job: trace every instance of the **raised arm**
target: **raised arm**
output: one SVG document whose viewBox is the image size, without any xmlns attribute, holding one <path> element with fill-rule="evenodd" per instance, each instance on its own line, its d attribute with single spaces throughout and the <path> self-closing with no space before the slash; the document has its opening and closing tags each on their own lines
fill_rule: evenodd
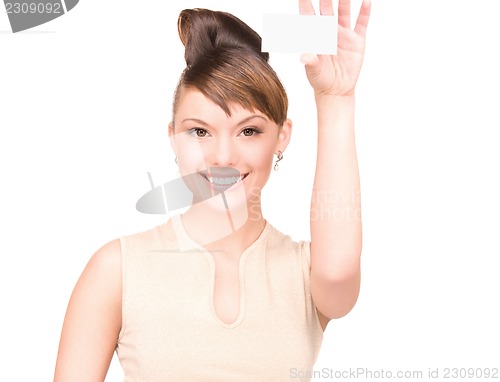
<svg viewBox="0 0 500 382">
<path fill-rule="evenodd" d="M 91 258 L 78 281 L 71 296 L 64 321 L 59 347 L 54 379 L 55 382 L 89 382 L 104 381 L 113 355 L 121 325 L 121 252 L 119 240 L 114 240 L 101 247 Z"/>
<path fill-rule="evenodd" d="M 304 54 L 301 58 L 306 65 L 306 73 L 309 81 L 314 90 L 318 117 L 318 146 L 316 170 L 312 194 L 311 211 L 311 293 L 318 310 L 327 319 L 342 317 L 352 309 L 358 297 L 360 282 L 360 260 L 362 241 L 360 193 L 359 176 L 354 133 L 354 122 L 355 86 L 363 63 L 366 30 L 371 8 L 370 0 L 364 0 L 354 30 L 350 27 L 350 0 L 339 0 L 338 18 L 339 24 L 337 56 Z M 324 15 L 334 15 L 332 0 L 320 0 L 320 12 Z M 314 14 L 311 0 L 299 0 L 301 14 Z M 318 38 L 328 38 L 328 36 L 318 36 Z"/>
</svg>

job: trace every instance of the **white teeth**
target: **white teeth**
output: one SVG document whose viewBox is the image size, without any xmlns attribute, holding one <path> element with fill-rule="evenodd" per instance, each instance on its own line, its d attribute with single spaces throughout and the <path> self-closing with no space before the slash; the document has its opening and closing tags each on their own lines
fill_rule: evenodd
<svg viewBox="0 0 500 382">
<path fill-rule="evenodd" d="M 225 186 L 234 184 L 239 182 L 244 178 L 244 174 L 237 177 L 212 177 L 207 175 L 206 177 L 212 184 L 217 185 Z"/>
</svg>

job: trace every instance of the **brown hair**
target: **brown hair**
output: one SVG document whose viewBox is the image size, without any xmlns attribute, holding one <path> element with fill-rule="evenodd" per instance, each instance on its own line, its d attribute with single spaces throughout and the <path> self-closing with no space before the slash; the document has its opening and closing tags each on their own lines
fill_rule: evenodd
<svg viewBox="0 0 500 382">
<path fill-rule="evenodd" d="M 185 47 L 185 58 L 187 66 L 181 76 L 175 92 L 173 106 L 173 114 L 175 115 L 183 88 L 195 88 L 223 109 L 227 115 L 231 115 L 228 104 L 236 103 L 251 111 L 257 109 L 281 127 L 287 117 L 288 99 L 284 88 L 275 72 L 268 63 L 269 54 L 261 52 L 261 37 L 246 24 L 236 17 L 228 13 L 197 8 L 184 10 L 180 13 L 178 20 L 178 29 L 180 38 Z"/>
</svg>

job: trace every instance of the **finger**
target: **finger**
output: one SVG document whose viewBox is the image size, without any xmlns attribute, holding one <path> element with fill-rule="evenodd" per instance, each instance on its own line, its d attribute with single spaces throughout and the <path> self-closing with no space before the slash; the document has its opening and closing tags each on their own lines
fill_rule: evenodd
<svg viewBox="0 0 500 382">
<path fill-rule="evenodd" d="M 307 53 L 305 53 L 300 56 L 300 60 L 303 64 L 311 66 L 313 66 L 317 65 L 319 61 L 319 57 L 315 54 Z"/>
<path fill-rule="evenodd" d="M 338 20 L 338 24 L 346 28 L 350 28 L 350 0 L 339 0 Z"/>
<path fill-rule="evenodd" d="M 299 0 L 299 13 L 302 15 L 315 15 L 315 11 L 313 6 L 311 0 Z"/>
<path fill-rule="evenodd" d="M 334 11 L 333 7 L 332 0 L 320 0 L 320 14 L 323 15 L 327 15 L 329 16 L 334 15 Z"/>
<path fill-rule="evenodd" d="M 321 71 L 321 64 L 320 59 L 318 55 L 309 53 L 305 53 L 300 56 L 300 58 L 301 62 L 306 65 L 305 66 L 306 73 L 309 79 L 313 79 L 318 76 Z"/>
<path fill-rule="evenodd" d="M 354 31 L 364 37 L 365 37 L 371 11 L 371 0 L 363 0 L 361 7 L 360 12 L 357 19 Z"/>
</svg>

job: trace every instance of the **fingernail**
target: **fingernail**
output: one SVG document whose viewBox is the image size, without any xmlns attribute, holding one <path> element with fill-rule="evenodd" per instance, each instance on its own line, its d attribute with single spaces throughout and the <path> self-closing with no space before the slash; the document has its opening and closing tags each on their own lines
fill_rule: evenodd
<svg viewBox="0 0 500 382">
<path fill-rule="evenodd" d="M 309 53 L 305 53 L 300 56 L 300 60 L 302 63 L 307 65 L 308 64 L 312 61 L 312 55 Z"/>
</svg>

